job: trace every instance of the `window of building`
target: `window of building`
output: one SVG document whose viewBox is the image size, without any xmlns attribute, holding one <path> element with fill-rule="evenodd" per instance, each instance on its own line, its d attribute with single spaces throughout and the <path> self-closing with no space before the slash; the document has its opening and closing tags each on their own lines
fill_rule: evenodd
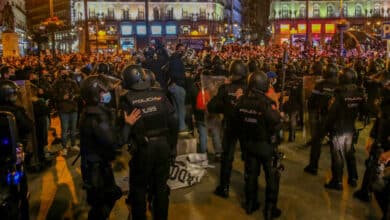
<svg viewBox="0 0 390 220">
<path fill-rule="evenodd" d="M 94 8 L 90 8 L 89 11 L 89 16 L 87 17 L 91 18 L 95 18 L 96 15 L 95 10 Z"/>
<path fill-rule="evenodd" d="M 189 19 L 188 11 L 183 9 L 182 10 L 182 18 L 185 19 Z"/>
<path fill-rule="evenodd" d="M 138 8 L 137 19 L 139 20 L 143 20 L 145 17 L 144 12 L 144 8 Z"/>
<path fill-rule="evenodd" d="M 380 16 L 380 4 L 378 3 L 377 2 L 374 6 L 373 16 Z"/>
<path fill-rule="evenodd" d="M 129 9 L 127 8 L 125 9 L 123 9 L 123 17 L 122 15 L 123 20 L 130 20 L 129 11 Z"/>
<path fill-rule="evenodd" d="M 334 14 L 335 10 L 334 9 L 334 5 L 330 4 L 327 6 L 327 17 L 334 17 Z"/>
<path fill-rule="evenodd" d="M 154 20 L 160 20 L 160 11 L 158 7 L 154 7 L 153 10 L 153 16 Z"/>
<path fill-rule="evenodd" d="M 361 17 L 362 15 L 362 10 L 363 12 L 362 7 L 360 4 L 357 4 L 355 7 L 355 16 L 357 17 Z"/>
<path fill-rule="evenodd" d="M 313 17 L 320 17 L 320 13 L 319 6 L 318 4 L 314 4 L 313 9 Z"/>
<path fill-rule="evenodd" d="M 343 15 L 344 17 L 348 17 L 348 6 L 345 2 L 343 5 Z"/>
<path fill-rule="evenodd" d="M 115 16 L 114 9 L 112 8 L 108 8 L 107 11 L 107 19 L 112 20 L 116 17 Z"/>
<path fill-rule="evenodd" d="M 288 5 L 283 5 L 282 8 L 282 18 L 289 18 L 289 9 Z"/>
<path fill-rule="evenodd" d="M 306 24 L 298 24 L 297 26 L 298 30 L 298 34 L 306 34 Z"/>
<path fill-rule="evenodd" d="M 299 15 L 297 15 L 301 18 L 307 17 L 306 16 L 306 6 L 305 5 L 301 5 L 299 9 Z"/>
<path fill-rule="evenodd" d="M 310 31 L 314 34 L 320 34 L 321 32 L 321 24 L 312 24 L 311 29 L 313 31 Z"/>
<path fill-rule="evenodd" d="M 333 34 L 337 31 L 334 30 L 336 30 L 335 28 L 335 24 L 325 24 L 325 33 L 328 34 Z"/>
<path fill-rule="evenodd" d="M 290 24 L 281 24 L 280 27 L 280 34 L 290 34 Z"/>
<path fill-rule="evenodd" d="M 167 12 L 167 16 L 168 20 L 173 20 L 174 18 L 174 9 L 172 8 L 170 9 L 168 9 Z"/>
<path fill-rule="evenodd" d="M 201 8 L 199 12 L 200 19 L 206 19 L 206 9 L 202 8 L 204 9 Z"/>
</svg>

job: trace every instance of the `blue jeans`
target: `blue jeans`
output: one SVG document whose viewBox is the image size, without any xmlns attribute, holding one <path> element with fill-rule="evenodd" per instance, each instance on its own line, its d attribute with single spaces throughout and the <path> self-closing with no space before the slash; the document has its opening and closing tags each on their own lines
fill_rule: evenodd
<svg viewBox="0 0 390 220">
<path fill-rule="evenodd" d="M 186 92 L 184 88 L 175 84 L 172 84 L 172 85 L 168 87 L 168 89 L 173 96 L 176 102 L 176 105 L 175 105 L 179 120 L 179 131 L 181 131 L 187 129 L 187 127 L 185 121 L 186 109 L 185 102 Z"/>
<path fill-rule="evenodd" d="M 199 153 L 206 153 L 207 151 L 208 129 L 209 130 L 210 129 L 212 141 L 213 141 L 214 153 L 218 154 L 222 152 L 221 140 L 220 131 L 220 127 L 214 126 L 217 124 L 208 124 L 212 127 L 208 128 L 205 123 L 206 122 L 197 121 L 196 124 L 199 135 Z"/>
<path fill-rule="evenodd" d="M 196 125 L 199 135 L 199 153 L 206 153 L 207 149 L 207 137 L 208 135 L 206 126 L 205 122 L 196 121 Z"/>
<path fill-rule="evenodd" d="M 69 113 L 59 113 L 61 124 L 61 130 L 62 144 L 63 148 L 65 148 L 67 144 L 67 138 L 68 130 L 70 131 L 71 143 L 71 144 L 73 147 L 76 143 L 76 132 L 77 116 L 77 112 L 73 112 Z"/>
</svg>

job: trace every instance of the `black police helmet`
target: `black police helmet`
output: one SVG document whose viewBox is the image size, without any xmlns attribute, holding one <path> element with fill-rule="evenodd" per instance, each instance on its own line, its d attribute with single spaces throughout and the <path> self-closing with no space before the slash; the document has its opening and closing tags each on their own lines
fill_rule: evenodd
<svg viewBox="0 0 390 220">
<path fill-rule="evenodd" d="M 105 63 L 99 63 L 97 67 L 97 73 L 102 74 L 108 74 L 109 72 L 109 66 Z"/>
<path fill-rule="evenodd" d="M 338 72 L 339 70 L 337 65 L 332 63 L 330 64 L 328 64 L 324 73 L 323 76 L 324 79 L 329 79 L 334 78 L 338 76 Z"/>
<path fill-rule="evenodd" d="M 357 74 L 355 70 L 351 68 L 344 68 L 342 72 L 339 77 L 339 83 L 342 84 L 351 84 L 356 83 L 357 79 Z"/>
<path fill-rule="evenodd" d="M 255 59 L 253 59 L 253 58 L 249 60 L 247 64 L 249 72 L 252 73 L 259 70 L 259 66 L 260 66 L 259 62 Z"/>
<path fill-rule="evenodd" d="M 144 69 L 145 75 L 145 81 L 149 81 L 151 86 L 155 85 L 156 81 L 156 77 L 154 73 L 149 69 Z"/>
<path fill-rule="evenodd" d="M 144 90 L 150 88 L 151 84 L 151 82 L 146 79 L 145 74 L 142 67 L 138 65 L 130 65 L 126 67 L 125 67 L 122 72 L 123 82 L 123 88 L 125 89 L 140 90 Z"/>
<path fill-rule="evenodd" d="M 246 64 L 241 60 L 235 60 L 230 64 L 229 71 L 232 80 L 235 81 L 239 80 L 244 79 L 247 77 L 248 71 Z"/>
<path fill-rule="evenodd" d="M 208 54 L 204 57 L 203 62 L 204 67 L 211 67 L 213 63 L 212 64 L 212 59 L 210 54 Z"/>
<path fill-rule="evenodd" d="M 0 80 L 0 104 L 7 104 L 11 103 L 11 104 L 16 102 L 17 98 L 18 87 L 15 82 L 8 80 Z"/>
<path fill-rule="evenodd" d="M 312 70 L 315 75 L 323 75 L 324 71 L 323 70 L 323 63 L 319 61 L 318 61 L 314 63 L 312 67 Z"/>
<path fill-rule="evenodd" d="M 107 80 L 102 76 L 100 75 L 92 75 L 88 77 L 82 82 L 80 89 L 81 96 L 83 100 L 88 104 L 86 105 L 96 105 L 101 102 L 100 101 L 100 93 L 109 91 L 109 88 Z"/>
<path fill-rule="evenodd" d="M 269 83 L 267 75 L 262 71 L 257 71 L 249 75 L 247 83 L 248 83 L 248 89 L 252 91 L 256 91 L 267 92 L 269 85 Z"/>
<path fill-rule="evenodd" d="M 222 62 L 222 60 L 220 56 L 217 55 L 213 57 L 212 61 L 214 65 L 218 63 Z"/>
</svg>

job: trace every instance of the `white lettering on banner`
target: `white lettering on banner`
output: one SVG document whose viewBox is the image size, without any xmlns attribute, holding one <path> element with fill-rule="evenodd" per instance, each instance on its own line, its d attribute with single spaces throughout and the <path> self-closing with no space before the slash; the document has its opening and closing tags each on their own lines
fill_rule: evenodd
<svg viewBox="0 0 390 220">
<path fill-rule="evenodd" d="M 170 174 L 169 179 L 171 182 L 175 182 L 174 186 L 179 186 L 179 185 L 181 186 L 176 188 L 179 188 L 187 186 L 191 186 L 195 184 L 196 183 L 200 182 L 200 178 L 204 175 L 198 176 L 200 175 L 196 176 L 191 175 L 189 171 L 186 168 L 186 167 L 175 164 L 176 165 L 171 166 L 170 170 Z M 179 182 L 180 184 L 177 183 Z"/>
<path fill-rule="evenodd" d="M 203 176 L 205 175 L 206 171 L 205 167 L 210 167 L 204 163 L 207 162 L 207 156 L 205 162 L 202 154 L 188 154 L 186 155 L 177 156 L 175 164 L 170 167 L 170 171 L 169 178 L 167 182 L 168 186 L 172 189 L 176 189 L 186 187 L 188 187 L 200 182 Z"/>
</svg>

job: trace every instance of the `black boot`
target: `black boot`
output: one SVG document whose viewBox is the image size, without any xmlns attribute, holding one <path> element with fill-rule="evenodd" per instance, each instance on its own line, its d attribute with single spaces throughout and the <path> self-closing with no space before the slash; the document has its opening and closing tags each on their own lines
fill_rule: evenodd
<svg viewBox="0 0 390 220">
<path fill-rule="evenodd" d="M 331 181 L 325 184 L 324 187 L 328 189 L 331 189 L 341 191 L 343 190 L 343 187 L 341 182 L 336 182 L 338 181 L 331 180 Z"/>
<path fill-rule="evenodd" d="M 307 165 L 304 169 L 305 172 L 310 174 L 313 175 L 317 175 L 318 174 L 318 170 L 310 165 Z"/>
<path fill-rule="evenodd" d="M 367 192 L 362 191 L 364 190 L 359 190 L 353 193 L 353 197 L 358 199 L 363 202 L 369 202 L 371 199 L 370 194 Z"/>
<path fill-rule="evenodd" d="M 247 201 L 244 208 L 247 214 L 250 215 L 254 212 L 260 208 L 260 203 L 258 201 L 254 200 L 251 200 Z"/>
<path fill-rule="evenodd" d="M 266 205 L 266 207 L 264 209 L 264 219 L 267 220 L 271 220 L 277 218 L 281 216 L 282 211 L 274 205 Z"/>
<path fill-rule="evenodd" d="M 215 189 L 214 194 L 223 198 L 228 198 L 229 196 L 229 185 L 220 185 Z"/>
</svg>

